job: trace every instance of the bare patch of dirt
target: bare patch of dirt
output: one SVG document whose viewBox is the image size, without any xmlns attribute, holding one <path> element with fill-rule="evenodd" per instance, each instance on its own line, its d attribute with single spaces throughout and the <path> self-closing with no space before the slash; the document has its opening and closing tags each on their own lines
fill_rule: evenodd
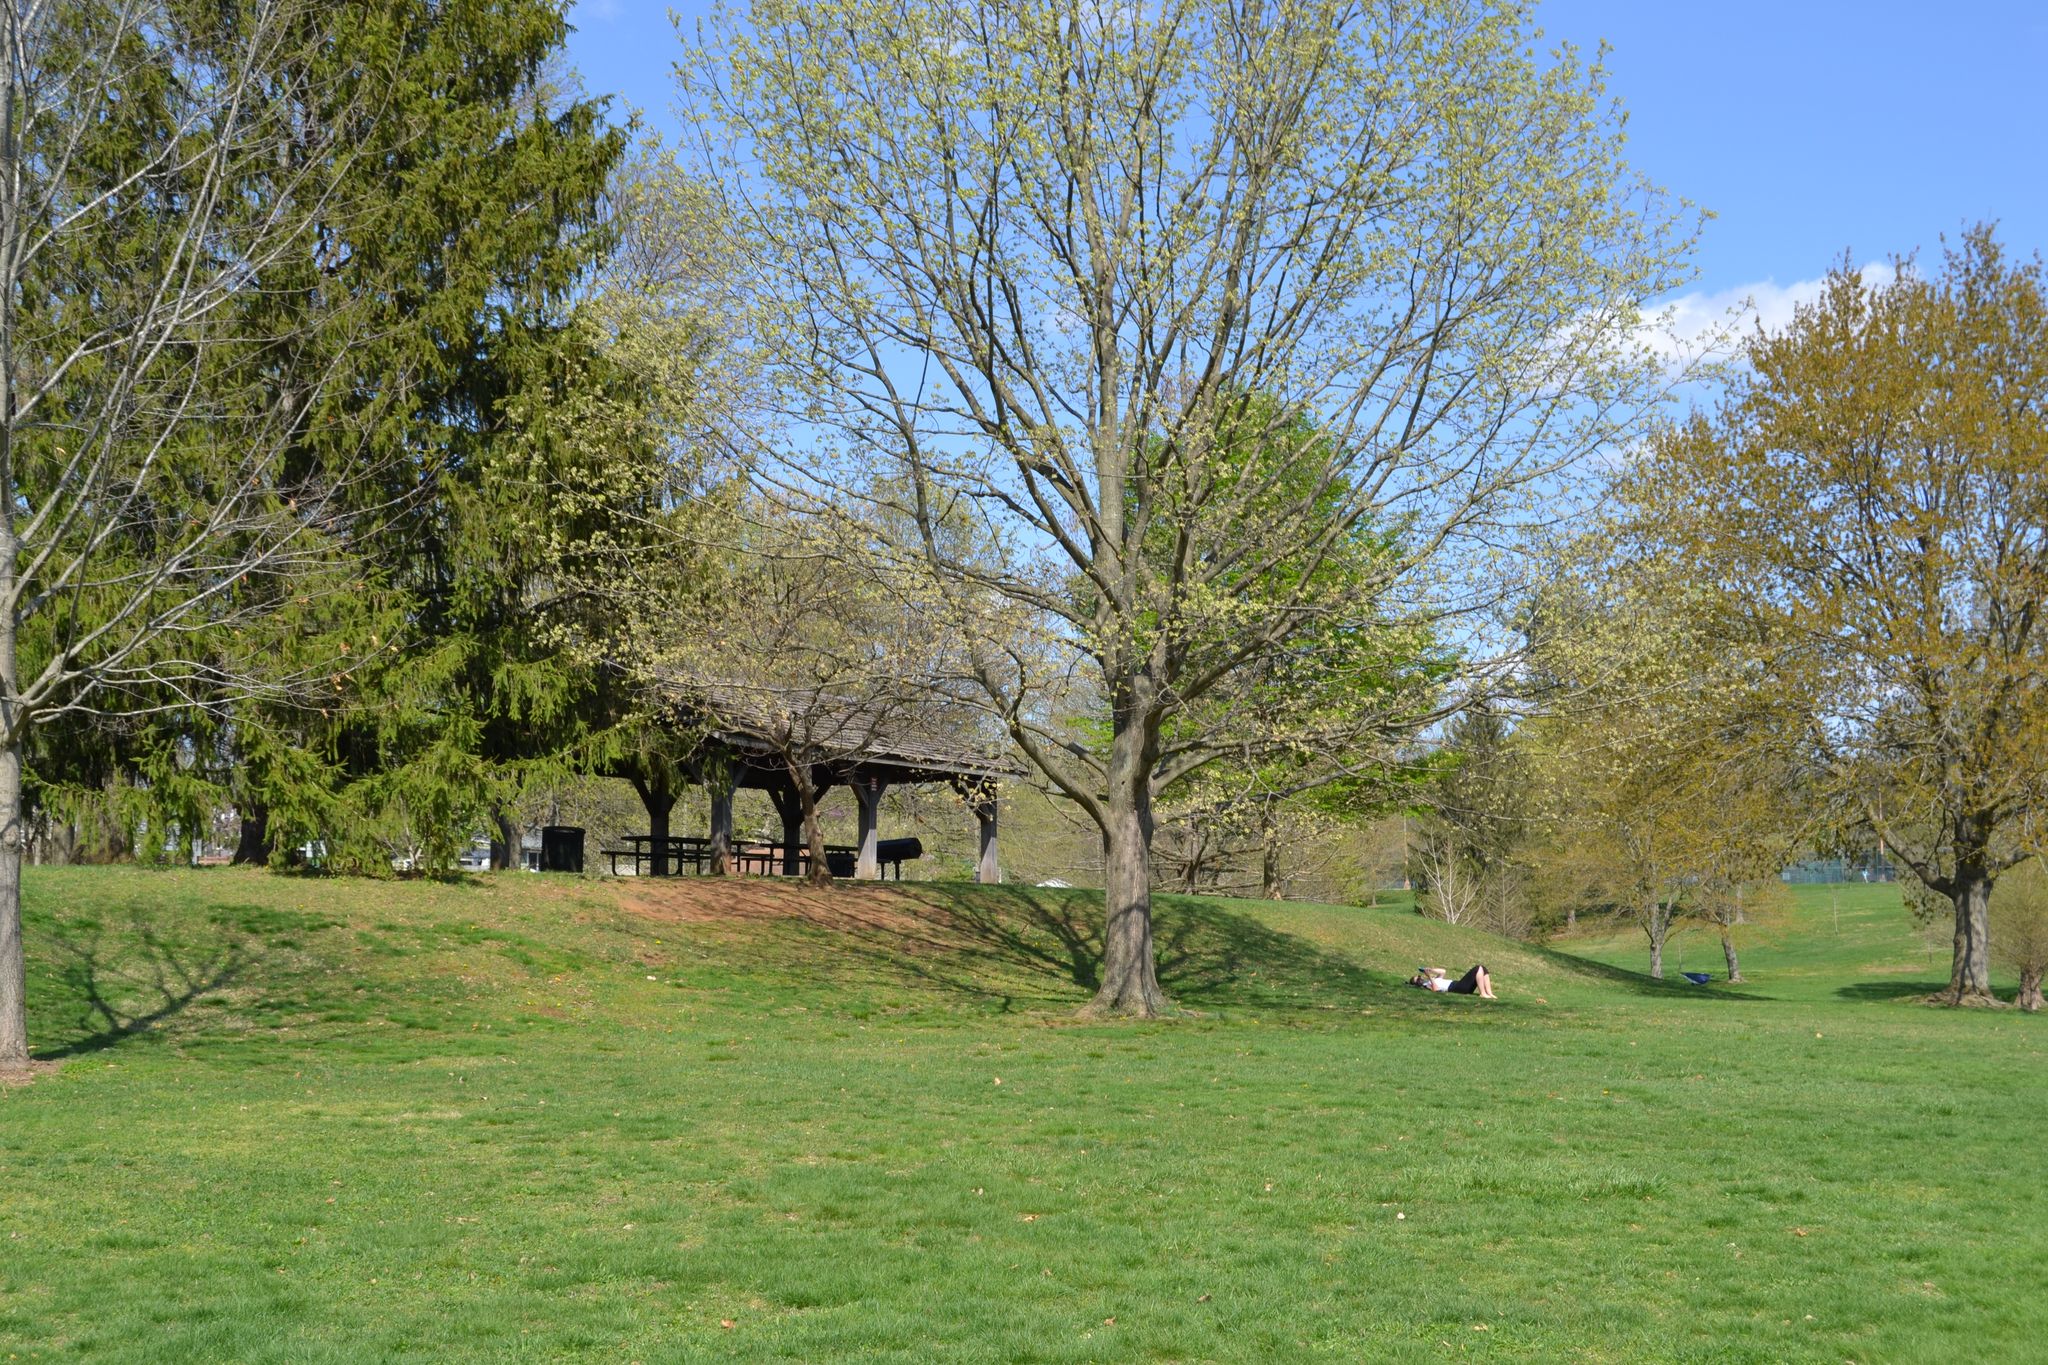
<svg viewBox="0 0 2048 1365">
<path fill-rule="evenodd" d="M 710 925 L 794 921 L 841 933 L 867 934 L 886 931 L 913 950 L 931 935 L 950 928 L 945 912 L 925 899 L 907 891 L 875 884 L 836 884 L 821 889 L 800 882 L 750 877 L 680 877 L 654 880 L 620 889 L 620 904 L 631 913 L 662 922 Z M 939 947 L 939 943 L 927 941 L 924 946 Z"/>
<path fill-rule="evenodd" d="M 56 1073 L 63 1066 L 63 1061 L 31 1061 L 26 1071 L 16 1070 L 0 1070 L 0 1089 L 26 1087 L 40 1077 Z"/>
</svg>

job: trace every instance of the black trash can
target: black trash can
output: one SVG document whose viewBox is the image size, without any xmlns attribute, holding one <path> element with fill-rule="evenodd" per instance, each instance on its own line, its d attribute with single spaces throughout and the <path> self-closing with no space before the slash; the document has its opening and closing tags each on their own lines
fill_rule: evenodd
<svg viewBox="0 0 2048 1365">
<path fill-rule="evenodd" d="M 540 872 L 564 872 L 581 874 L 583 870 L 585 831 L 582 827 L 560 826 L 544 826 L 541 831 Z"/>
</svg>

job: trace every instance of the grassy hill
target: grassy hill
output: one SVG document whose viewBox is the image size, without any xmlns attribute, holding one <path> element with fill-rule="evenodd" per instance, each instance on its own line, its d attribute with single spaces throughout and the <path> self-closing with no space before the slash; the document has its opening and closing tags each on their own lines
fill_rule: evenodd
<svg viewBox="0 0 2048 1365">
<path fill-rule="evenodd" d="M 1811 892 L 1773 941 L 1749 948 L 1749 987 L 1658 985 L 1638 975 L 1640 943 L 1588 935 L 1561 952 L 1505 943 L 1391 910 L 1166 900 L 1159 925 L 1165 980 L 1192 1017 L 1143 1026 L 1075 1022 L 1095 971 L 1099 898 L 1088 893 L 938 884 L 835 888 L 490 877 L 456 885 L 291 879 L 237 871 L 37 870 L 28 885 L 36 1041 L 62 1069 L 0 1096 L 0 1349 L 24 1359 L 305 1361 L 382 1359 L 1399 1360 L 1461 1355 L 1572 1360 L 1902 1360 L 2031 1350 L 2048 1326 L 2038 1273 L 2048 1242 L 2043 1020 L 1927 1010 L 1902 998 L 1942 975 L 1898 910 L 1862 889 L 1842 900 L 1842 932 Z M 1398 984 L 1421 961 L 1461 969 L 1477 958 L 1496 971 L 1500 1002 L 1426 996 Z"/>
</svg>

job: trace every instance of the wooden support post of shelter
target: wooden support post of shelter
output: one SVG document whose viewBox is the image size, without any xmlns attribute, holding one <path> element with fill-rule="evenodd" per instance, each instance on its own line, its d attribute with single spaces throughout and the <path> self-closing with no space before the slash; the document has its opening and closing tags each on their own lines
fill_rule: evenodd
<svg viewBox="0 0 2048 1365">
<path fill-rule="evenodd" d="M 734 786 L 729 772 L 720 767 L 707 774 L 706 784 L 709 797 L 709 845 L 707 870 L 710 875 L 725 876 L 731 872 Z"/>
<path fill-rule="evenodd" d="M 854 875 L 857 879 L 874 880 L 881 878 L 881 866 L 878 854 L 879 834 L 879 807 L 887 785 L 875 772 L 852 779 L 851 786 L 858 808 L 857 852 Z"/>
<path fill-rule="evenodd" d="M 1001 884 L 1002 877 L 998 848 L 998 802 L 991 788 L 974 808 L 979 828 L 979 854 L 976 870 L 976 882 L 984 884 Z"/>
<path fill-rule="evenodd" d="M 630 780 L 640 796 L 649 817 L 651 841 L 650 873 L 657 877 L 667 875 L 670 870 L 668 862 L 668 844 L 670 832 L 670 816 L 678 794 L 664 781 L 634 775 Z"/>
<path fill-rule="evenodd" d="M 766 791 L 781 822 L 781 875 L 794 877 L 800 874 L 803 836 L 802 804 L 793 781 L 784 775 L 779 783 L 764 784 Z"/>
</svg>

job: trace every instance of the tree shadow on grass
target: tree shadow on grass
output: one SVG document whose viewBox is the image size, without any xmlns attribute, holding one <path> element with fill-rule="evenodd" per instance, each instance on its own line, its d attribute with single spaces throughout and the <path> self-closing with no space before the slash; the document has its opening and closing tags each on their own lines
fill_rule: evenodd
<svg viewBox="0 0 2048 1365">
<path fill-rule="evenodd" d="M 1042 888 L 929 883 L 883 902 L 844 895 L 843 912 L 811 921 L 818 947 L 857 960 L 864 969 L 992 1004 L 998 1009 L 1078 1007 L 1100 986 L 1103 906 L 1099 894 Z M 1154 903 L 1155 950 L 1162 987 L 1177 1004 L 1195 1009 L 1392 1009 L 1425 1012 L 1444 1003 L 1401 988 L 1406 973 L 1374 970 L 1210 900 L 1160 896 Z"/>
<path fill-rule="evenodd" d="M 1945 990 L 1949 983 L 1944 979 L 1931 981 L 1899 980 L 1859 981 L 1838 988 L 1832 993 L 1839 999 L 1859 1003 L 1878 1003 L 1902 1000 L 1926 1000 Z"/>
<path fill-rule="evenodd" d="M 1660 981 L 1646 973 L 1574 955 L 1538 944 L 1517 945 L 1542 959 L 1549 965 L 1561 971 L 1636 994 L 1664 999 L 1710 1000 L 1759 1002 L 1770 999 L 1719 979 L 1704 986 L 1694 984 L 1675 972 Z"/>
<path fill-rule="evenodd" d="M 269 957 L 268 945 L 252 928 L 242 907 L 228 907 L 211 918 L 205 931 L 196 933 L 185 924 L 175 939 L 167 938 L 143 912 L 131 911 L 112 924 L 97 918 L 75 918 L 46 927 L 37 1017 L 62 1021 L 51 1033 L 59 1042 L 36 1049 L 39 1060 L 58 1060 L 94 1053 L 157 1029 L 214 993 L 229 990 L 260 969 Z"/>
</svg>

